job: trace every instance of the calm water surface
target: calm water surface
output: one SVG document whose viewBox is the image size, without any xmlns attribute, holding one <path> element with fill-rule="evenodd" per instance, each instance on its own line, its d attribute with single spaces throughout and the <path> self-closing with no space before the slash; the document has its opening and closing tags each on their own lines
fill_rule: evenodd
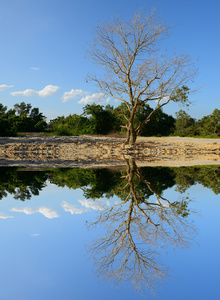
<svg viewBox="0 0 220 300">
<path fill-rule="evenodd" d="M 134 162 L 130 161 L 126 170 L 116 170 L 98 169 L 94 170 L 72 169 L 33 170 L 12 168 L 2 168 L 0 178 L 0 223 L 0 233 L 1 239 L 0 248 L 1 282 L 0 295 L 1 299 L 33 299 L 67 299 L 166 299 L 170 300 L 191 299 L 218 299 L 219 292 L 220 256 L 220 168 L 211 166 L 184 168 L 137 168 Z"/>
</svg>

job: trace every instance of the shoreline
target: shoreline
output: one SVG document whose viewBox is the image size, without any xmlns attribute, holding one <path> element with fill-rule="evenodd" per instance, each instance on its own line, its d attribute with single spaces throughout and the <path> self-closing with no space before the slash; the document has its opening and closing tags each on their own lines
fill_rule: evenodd
<svg viewBox="0 0 220 300">
<path fill-rule="evenodd" d="M 0 166 L 55 167 L 78 167 L 85 168 L 100 167 L 121 166 L 125 165 L 125 159 L 135 159 L 138 166 L 182 166 L 205 165 L 220 165 L 220 139 L 212 139 L 180 137 L 138 137 L 136 145 L 130 147 L 124 144 L 125 138 L 120 138 L 89 136 L 48 136 L 44 137 L 34 136 L 29 137 L 4 137 L 0 138 Z"/>
</svg>

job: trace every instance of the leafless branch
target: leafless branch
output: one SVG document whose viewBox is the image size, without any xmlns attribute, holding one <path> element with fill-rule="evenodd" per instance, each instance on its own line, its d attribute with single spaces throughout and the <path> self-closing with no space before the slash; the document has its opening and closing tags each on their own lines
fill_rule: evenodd
<svg viewBox="0 0 220 300">
<path fill-rule="evenodd" d="M 167 38 L 170 27 L 165 24 L 153 10 L 149 15 L 140 10 L 132 17 L 131 21 L 123 21 L 117 18 L 112 23 L 108 22 L 102 24 L 97 28 L 95 37 L 89 53 L 90 58 L 97 64 L 105 69 L 106 75 L 100 79 L 95 76 L 90 76 L 90 79 L 96 82 L 101 91 L 120 101 L 124 102 L 129 112 L 129 117 L 126 117 L 129 144 L 134 143 L 141 129 L 150 119 L 153 113 L 147 117 L 143 124 L 139 124 L 135 130 L 134 125 L 134 117 L 140 107 L 149 101 L 157 100 L 158 106 L 155 111 L 172 101 L 181 101 L 181 99 L 175 99 L 171 97 L 177 89 L 184 85 L 189 85 L 193 80 L 197 73 L 194 62 L 186 55 L 177 56 L 175 53 L 170 59 L 166 54 L 162 52 L 160 45 L 162 39 Z M 164 99 L 169 99 L 169 101 L 164 101 Z"/>
</svg>

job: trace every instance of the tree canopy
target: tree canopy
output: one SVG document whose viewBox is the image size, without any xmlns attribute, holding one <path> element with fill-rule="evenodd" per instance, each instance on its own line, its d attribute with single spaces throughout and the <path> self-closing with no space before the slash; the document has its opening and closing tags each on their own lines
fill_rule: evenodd
<svg viewBox="0 0 220 300">
<path fill-rule="evenodd" d="M 44 131 L 47 127 L 46 118 L 43 114 L 39 112 L 39 108 L 32 108 L 31 103 L 25 104 L 23 101 L 19 104 L 15 104 L 13 109 L 7 111 L 7 107 L 0 104 L 0 136 L 15 136 L 19 132 L 33 132 Z"/>
</svg>

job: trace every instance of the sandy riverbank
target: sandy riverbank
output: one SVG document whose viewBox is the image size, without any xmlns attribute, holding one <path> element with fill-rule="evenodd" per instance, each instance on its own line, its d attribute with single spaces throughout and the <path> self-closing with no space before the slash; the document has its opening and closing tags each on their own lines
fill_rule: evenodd
<svg viewBox="0 0 220 300">
<path fill-rule="evenodd" d="M 33 137 L 0 138 L 0 166 L 31 166 L 54 167 L 98 167 L 122 165 L 125 163 L 125 159 L 134 158 L 139 166 L 178 166 L 201 165 L 220 165 L 220 139 L 202 139 L 175 137 L 139 137 L 136 146 L 130 147 L 124 144 L 124 139 L 120 138 L 100 137 L 83 136 L 77 137 L 62 137 L 58 136 L 38 137 Z"/>
</svg>

